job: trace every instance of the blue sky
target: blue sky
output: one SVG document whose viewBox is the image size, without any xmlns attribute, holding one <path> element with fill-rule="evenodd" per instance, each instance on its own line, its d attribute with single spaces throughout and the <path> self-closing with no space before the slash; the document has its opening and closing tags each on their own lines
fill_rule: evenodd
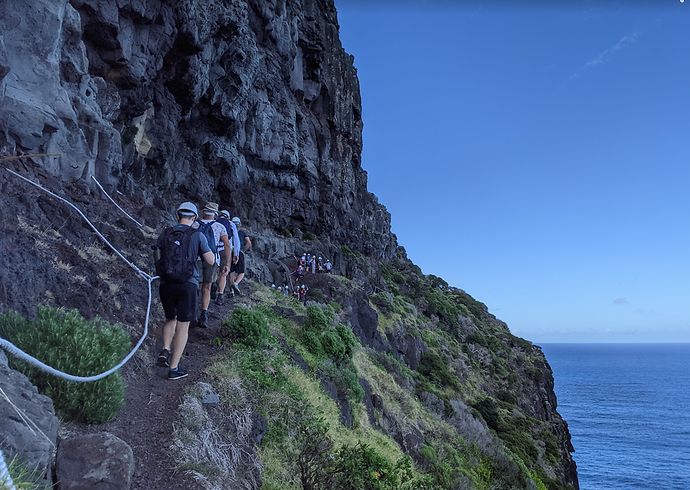
<svg viewBox="0 0 690 490">
<path fill-rule="evenodd" d="M 369 188 L 392 213 L 392 228 L 411 259 L 427 274 L 436 274 L 488 305 L 490 311 L 508 324 L 512 332 L 534 342 L 690 342 L 690 234 L 688 224 L 690 201 L 690 1 L 668 0 L 617 2 L 578 1 L 553 3 L 487 2 L 336 0 L 342 45 L 354 57 L 361 87 L 364 125 L 363 166 L 369 175 Z"/>
</svg>

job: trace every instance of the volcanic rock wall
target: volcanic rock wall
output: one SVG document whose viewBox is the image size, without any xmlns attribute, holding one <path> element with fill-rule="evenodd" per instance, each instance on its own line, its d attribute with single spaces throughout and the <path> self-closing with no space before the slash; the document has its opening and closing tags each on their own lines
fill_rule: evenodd
<svg viewBox="0 0 690 490">
<path fill-rule="evenodd" d="M 1 154 L 60 153 L 58 157 L 44 158 L 39 161 L 50 173 L 64 180 L 96 178 L 109 189 L 144 197 L 147 202 L 173 210 L 180 199 L 220 201 L 222 207 L 273 234 L 310 232 L 325 242 L 345 244 L 368 255 L 388 257 L 395 251 L 395 238 L 390 232 L 390 216 L 366 187 L 366 172 L 361 168 L 362 124 L 359 87 L 352 57 L 345 53 L 339 41 L 336 11 L 332 1 L 306 0 L 235 1 L 219 0 L 185 0 L 171 3 L 154 0 L 8 0 L 0 4 L 0 150 Z M 340 247 L 326 247 L 334 256 Z"/>
</svg>

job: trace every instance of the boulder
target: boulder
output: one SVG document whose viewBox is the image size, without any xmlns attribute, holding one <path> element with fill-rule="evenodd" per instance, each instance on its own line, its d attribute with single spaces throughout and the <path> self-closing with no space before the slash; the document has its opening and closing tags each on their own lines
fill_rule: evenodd
<svg viewBox="0 0 690 490">
<path fill-rule="evenodd" d="M 0 443 L 6 463 L 18 456 L 20 462 L 31 468 L 37 468 L 37 472 L 42 484 L 49 488 L 52 484 L 52 455 L 56 444 L 59 422 L 55 414 L 51 399 L 39 393 L 26 376 L 9 368 L 6 363 L 0 362 Z"/>
<path fill-rule="evenodd" d="M 132 448 L 121 439 L 107 432 L 71 437 L 60 440 L 56 459 L 56 471 L 58 490 L 129 490 L 134 472 L 134 458 Z"/>
</svg>

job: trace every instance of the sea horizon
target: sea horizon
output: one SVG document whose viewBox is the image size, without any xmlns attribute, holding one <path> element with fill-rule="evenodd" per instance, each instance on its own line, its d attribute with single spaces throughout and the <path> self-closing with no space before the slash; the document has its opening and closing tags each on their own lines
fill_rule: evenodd
<svg viewBox="0 0 690 490">
<path fill-rule="evenodd" d="M 690 458 L 690 413 L 684 409 L 690 406 L 690 391 L 686 389 L 686 377 L 690 367 L 690 342 L 602 342 L 556 343 L 541 344 L 547 360 L 553 371 L 558 411 L 569 426 L 581 490 L 687 490 L 690 486 L 690 471 L 686 463 Z"/>
</svg>

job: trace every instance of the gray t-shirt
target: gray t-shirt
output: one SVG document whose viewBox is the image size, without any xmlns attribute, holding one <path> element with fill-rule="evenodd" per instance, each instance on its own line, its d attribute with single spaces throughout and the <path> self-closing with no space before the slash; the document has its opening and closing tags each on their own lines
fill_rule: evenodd
<svg viewBox="0 0 690 490">
<path fill-rule="evenodd" d="M 201 276 L 201 263 L 200 259 L 204 253 L 211 251 L 206 238 L 203 234 L 196 232 L 191 235 L 188 250 L 188 256 L 195 264 L 193 276 L 186 282 L 191 282 L 198 286 Z M 162 249 L 165 233 L 164 233 L 159 236 L 157 243 L 157 248 Z M 174 227 L 176 229 L 184 230 L 189 227 L 186 225 L 179 224 Z"/>
</svg>

